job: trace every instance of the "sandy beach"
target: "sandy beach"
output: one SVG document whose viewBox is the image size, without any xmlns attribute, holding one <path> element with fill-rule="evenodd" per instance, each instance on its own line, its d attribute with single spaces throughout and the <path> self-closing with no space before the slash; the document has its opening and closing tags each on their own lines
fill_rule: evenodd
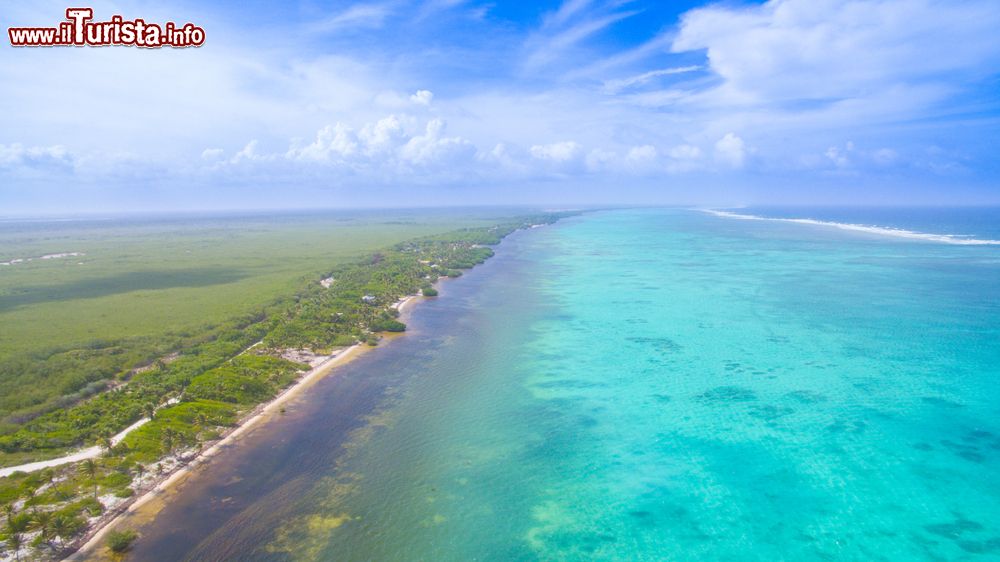
<svg viewBox="0 0 1000 562">
<path fill-rule="evenodd" d="M 368 349 L 377 349 L 361 344 L 356 344 L 332 356 L 315 367 L 270 401 L 255 408 L 228 433 L 189 462 L 162 476 L 152 487 L 132 502 L 119 507 L 111 518 L 99 523 L 80 539 L 84 543 L 65 560 L 87 560 L 99 555 L 105 535 L 118 524 L 155 500 L 163 497 L 173 488 L 222 451 L 237 444 L 242 437 L 281 412 L 281 407 L 317 381 L 328 375 L 337 367 L 343 365 L 362 354 Z M 421 297 L 411 295 L 401 299 L 392 306 L 402 314 Z"/>
</svg>

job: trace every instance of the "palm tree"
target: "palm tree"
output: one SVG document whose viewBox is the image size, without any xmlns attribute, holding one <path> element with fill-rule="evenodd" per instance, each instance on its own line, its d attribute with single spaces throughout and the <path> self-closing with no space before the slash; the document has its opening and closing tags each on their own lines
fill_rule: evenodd
<svg viewBox="0 0 1000 562">
<path fill-rule="evenodd" d="M 156 407 L 153 403 L 147 402 L 142 406 L 143 414 L 148 418 L 152 420 L 155 416 Z"/>
<path fill-rule="evenodd" d="M 162 430 L 161 435 L 161 440 L 164 451 L 168 454 L 173 453 L 176 443 L 176 431 L 168 427 Z"/>
<path fill-rule="evenodd" d="M 65 515 L 55 515 L 50 522 L 50 532 L 54 538 L 59 538 L 61 543 L 65 542 L 72 535 L 73 527 L 72 523 L 69 517 Z"/>
<path fill-rule="evenodd" d="M 43 541 L 50 542 L 51 538 L 51 524 L 53 519 L 53 515 L 51 512 L 36 510 L 32 512 L 32 518 L 34 522 L 34 527 L 38 530 Z"/>
<path fill-rule="evenodd" d="M 20 550 L 24 545 L 24 540 L 23 533 L 26 532 L 30 523 L 30 517 L 25 513 L 17 514 L 12 512 L 7 515 L 7 536 L 6 545 L 9 550 L 13 551 L 15 560 L 20 560 Z"/>
<path fill-rule="evenodd" d="M 97 492 L 98 490 L 98 486 L 96 478 L 98 470 L 97 469 L 97 464 L 91 459 L 87 459 L 82 464 L 80 468 L 83 474 L 87 476 L 92 481 L 94 492 L 94 499 L 96 500 L 98 496 Z"/>
<path fill-rule="evenodd" d="M 8 534 L 18 534 L 26 532 L 31 522 L 31 519 L 29 515 L 24 513 L 20 513 L 8 516 L 7 524 Z"/>
<path fill-rule="evenodd" d="M 7 548 L 13 552 L 16 561 L 20 562 L 20 550 L 24 544 L 22 533 L 13 532 L 9 532 L 6 542 Z"/>
<path fill-rule="evenodd" d="M 106 436 L 102 436 L 97 439 L 97 444 L 103 451 L 106 456 L 110 454 L 114 445 L 111 438 Z"/>
<path fill-rule="evenodd" d="M 141 480 L 143 476 L 146 471 L 145 467 L 141 464 L 136 464 L 132 471 L 136 479 Z"/>
</svg>

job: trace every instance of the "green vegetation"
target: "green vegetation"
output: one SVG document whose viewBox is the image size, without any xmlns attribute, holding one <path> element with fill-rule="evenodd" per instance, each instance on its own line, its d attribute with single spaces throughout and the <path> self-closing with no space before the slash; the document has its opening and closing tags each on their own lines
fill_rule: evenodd
<svg viewBox="0 0 1000 562">
<path fill-rule="evenodd" d="M 79 251 L 85 255 L 24 262 L 0 268 L 0 334 L 0 435 L 11 433 L 38 415 L 72 405 L 122 383 L 145 367 L 171 359 L 173 352 L 188 350 L 240 330 L 268 315 L 278 298 L 292 295 L 330 264 L 345 263 L 400 241 L 466 227 L 494 224 L 497 220 L 484 212 L 457 214 L 431 211 L 353 212 L 227 217 L 152 217 L 52 222 L 13 221 L 0 223 L 0 261 Z M 16 459 L 0 457 L 0 466 L 34 459 L 22 455 Z"/>
<path fill-rule="evenodd" d="M 127 486 L 132 479 L 121 471 L 126 470 L 126 464 L 101 461 L 91 465 L 81 464 L 81 469 L 46 470 L 30 474 L 18 473 L 0 480 L 0 503 L 3 507 L 5 523 L 0 530 L 0 539 L 8 550 L 15 550 L 15 546 L 31 547 L 36 558 L 57 558 L 67 543 L 85 528 L 87 518 L 100 515 L 104 508 L 94 495 L 96 489 L 99 493 L 112 493 Z M 14 509 L 19 502 L 21 509 Z"/>
<path fill-rule="evenodd" d="M 421 292 L 424 297 L 435 297 L 439 295 L 438 290 L 430 286 L 426 286 L 422 288 Z"/>
<path fill-rule="evenodd" d="M 298 372 L 308 370 L 308 365 L 298 364 L 274 357 L 254 355 L 244 355 L 234 359 L 226 364 L 192 378 L 185 391 L 186 399 L 193 400 L 218 401 L 239 404 L 253 404 L 266 401 L 295 379 Z"/>
<path fill-rule="evenodd" d="M 117 554 L 124 553 L 130 549 L 133 543 L 138 537 L 137 531 L 132 530 L 125 530 L 121 531 L 112 531 L 107 535 L 106 543 L 110 551 Z"/>
<path fill-rule="evenodd" d="M 112 452 L 136 463 L 152 463 L 164 455 L 203 440 L 209 440 L 219 437 L 219 428 L 233 426 L 237 419 L 237 407 L 232 403 L 209 400 L 196 399 L 165 408 L 158 413 L 155 419 L 129 434 Z"/>
<path fill-rule="evenodd" d="M 309 368 L 305 365 L 278 357 L 290 349 L 306 349 L 321 352 L 359 343 L 377 344 L 380 332 L 400 332 L 406 330 L 394 305 L 402 297 L 428 291 L 433 281 L 479 264 L 494 254 L 490 246 L 511 232 L 526 225 L 557 220 L 561 215 L 546 215 L 485 227 L 469 228 L 412 239 L 340 265 L 302 281 L 298 290 L 270 303 L 259 312 L 217 324 L 191 340 L 195 343 L 132 374 L 128 381 L 81 402 L 27 419 L 0 437 L 0 450 L 11 456 L 45 451 L 54 454 L 85 444 L 100 443 L 105 450 L 104 458 L 27 474 L 19 473 L 0 479 L 0 505 L 7 505 L 7 526 L 0 536 L 9 548 L 29 540 L 41 557 L 53 557 L 84 527 L 86 519 L 101 514 L 106 506 L 129 497 L 149 482 L 148 476 L 168 471 L 192 458 L 206 441 L 216 440 L 256 405 L 268 401 Z M 112 447 L 109 437 L 145 416 L 152 419 Z M 124 552 L 135 536 L 114 535 L 119 551 L 108 541 L 113 551 Z"/>
</svg>

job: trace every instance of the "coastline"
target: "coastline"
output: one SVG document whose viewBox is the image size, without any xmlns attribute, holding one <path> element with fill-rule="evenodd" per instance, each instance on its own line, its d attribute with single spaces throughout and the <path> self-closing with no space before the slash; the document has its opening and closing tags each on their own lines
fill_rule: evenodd
<svg viewBox="0 0 1000 562">
<path fill-rule="evenodd" d="M 217 441 L 184 464 L 154 480 L 150 488 L 130 502 L 123 503 L 106 516 L 101 518 L 77 541 L 81 544 L 62 560 L 73 561 L 86 560 L 99 554 L 102 540 L 114 527 L 125 519 L 136 514 L 142 508 L 154 500 L 159 499 L 225 449 L 237 445 L 242 436 L 271 419 L 276 412 L 280 415 L 279 407 L 296 397 L 309 386 L 334 372 L 336 368 L 345 364 L 373 348 L 359 343 L 351 346 L 325 360 L 269 401 L 258 405 Z M 391 306 L 402 314 L 413 304 L 424 298 L 417 295 L 407 295 Z"/>
</svg>

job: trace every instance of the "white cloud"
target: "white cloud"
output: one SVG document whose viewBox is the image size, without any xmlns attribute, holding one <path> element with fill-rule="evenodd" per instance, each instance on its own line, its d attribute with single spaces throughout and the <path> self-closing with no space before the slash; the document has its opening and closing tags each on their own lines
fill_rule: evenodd
<svg viewBox="0 0 1000 562">
<path fill-rule="evenodd" d="M 402 158 L 415 164 L 424 165 L 454 161 L 471 163 L 476 151 L 474 146 L 466 140 L 459 137 L 442 137 L 445 126 L 443 121 L 439 119 L 432 119 L 427 123 L 424 135 L 411 137 L 401 149 Z"/>
<path fill-rule="evenodd" d="M 743 140 L 734 133 L 730 132 L 717 141 L 714 146 L 715 152 L 715 157 L 717 161 L 730 167 L 738 169 L 743 167 L 745 158 L 745 144 Z"/>
<path fill-rule="evenodd" d="M 591 172 L 598 172 L 607 171 L 615 168 L 619 159 L 619 155 L 616 152 L 604 149 L 595 148 L 588 153 L 585 160 L 587 170 Z"/>
<path fill-rule="evenodd" d="M 659 156 L 659 152 L 653 145 L 643 145 L 630 148 L 625 157 L 625 165 L 630 172 L 642 174 L 650 173 L 658 170 L 660 165 Z"/>
<path fill-rule="evenodd" d="M 258 142 L 257 140 L 251 140 L 239 151 L 234 155 L 230 161 L 231 163 L 236 164 L 245 161 L 251 161 L 265 158 L 257 152 Z"/>
<path fill-rule="evenodd" d="M 889 148 L 876 149 L 872 154 L 872 158 L 877 165 L 887 166 L 893 164 L 898 160 L 899 156 L 898 152 Z"/>
<path fill-rule="evenodd" d="M 637 75 L 621 79 L 611 80 L 605 81 L 603 87 L 604 91 L 611 94 L 614 94 L 629 88 L 645 84 L 656 78 L 666 76 L 693 72 L 702 69 L 702 66 L 693 65 L 691 66 L 677 67 L 650 71 Z"/>
<path fill-rule="evenodd" d="M 313 25 L 313 31 L 320 32 L 334 32 L 352 28 L 377 28 L 382 26 L 384 21 L 391 13 L 389 6 L 384 4 L 355 4 L 341 12 L 318 22 Z"/>
<path fill-rule="evenodd" d="M 365 125 L 358 133 L 358 137 L 363 147 L 364 153 L 370 156 L 388 152 L 406 141 L 403 119 L 410 120 L 409 118 L 395 115 L 390 115 L 376 122 Z"/>
<path fill-rule="evenodd" d="M 421 129 L 416 119 L 407 115 L 390 115 L 376 121 L 364 124 L 358 131 L 343 122 L 324 127 L 317 132 L 315 140 L 307 145 L 290 147 L 283 156 L 286 161 L 305 164 L 309 163 L 330 165 L 380 177 L 396 174 L 403 176 L 412 170 L 412 166 L 426 168 L 453 163 L 460 172 L 468 172 L 476 161 L 476 148 L 471 142 L 458 136 L 444 136 L 445 122 L 437 118 L 427 121 Z"/>
<path fill-rule="evenodd" d="M 658 150 L 652 145 L 630 146 L 621 157 L 617 151 L 597 148 L 591 151 L 586 158 L 587 169 L 593 172 L 609 172 L 618 174 L 643 175 L 661 171 L 661 163 Z"/>
<path fill-rule="evenodd" d="M 828 148 L 824 154 L 831 163 L 838 168 L 846 168 L 850 166 L 851 162 L 849 157 L 849 153 L 853 152 L 854 148 L 853 142 L 848 141 L 843 148 L 832 146 Z"/>
<path fill-rule="evenodd" d="M 685 13 L 672 48 L 677 52 L 706 49 L 709 68 L 721 78 L 723 83 L 711 90 L 711 101 L 718 103 L 752 104 L 799 100 L 827 102 L 843 99 L 866 99 L 891 86 L 909 89 L 907 85 L 927 80 L 939 81 L 943 74 L 981 74 L 983 68 L 1000 60 L 1000 44 L 995 39 L 995 31 L 1000 25 L 1000 12 L 992 0 L 949 3 L 926 0 L 774 0 L 752 7 L 709 6 Z"/>
<path fill-rule="evenodd" d="M 356 154 L 359 150 L 359 141 L 351 128 L 343 123 L 326 126 L 318 131 L 314 142 L 304 147 L 298 148 L 292 148 L 285 154 L 288 159 L 318 162 L 328 162 L 332 160 L 339 160 Z"/>
<path fill-rule="evenodd" d="M 528 69 L 536 69 L 558 61 L 567 52 L 572 50 L 585 40 L 623 20 L 639 14 L 639 10 L 621 11 L 614 11 L 622 5 L 613 3 L 611 13 L 591 10 L 587 10 L 592 3 L 588 0 L 566 0 L 557 11 L 548 15 L 542 28 L 526 41 L 527 53 L 524 59 L 524 67 Z"/>
<path fill-rule="evenodd" d="M 0 168 L 14 170 L 21 168 L 26 169 L 38 169 L 53 168 L 70 169 L 74 166 L 76 159 L 66 148 L 60 145 L 46 146 L 34 146 L 26 147 L 20 143 L 14 143 L 8 145 L 0 144 Z"/>
<path fill-rule="evenodd" d="M 427 90 L 419 90 L 410 96 L 410 101 L 418 105 L 429 106 L 433 99 L 434 95 L 431 91 Z"/>
<path fill-rule="evenodd" d="M 546 24 L 549 26 L 560 25 L 564 23 L 576 14 L 580 12 L 593 2 L 590 0 L 564 0 L 558 9 L 550 14 L 546 18 Z"/>
<path fill-rule="evenodd" d="M 633 147 L 628 151 L 627 159 L 634 162 L 640 162 L 654 160 L 657 156 L 657 152 L 656 148 L 650 145 L 644 145 L 642 146 Z"/>
<path fill-rule="evenodd" d="M 682 144 L 671 148 L 668 153 L 668 157 L 678 160 L 694 160 L 700 158 L 702 154 L 701 150 L 696 146 L 686 144 Z"/>
<path fill-rule="evenodd" d="M 578 159 L 582 153 L 582 147 L 577 143 L 573 141 L 563 141 L 544 145 L 533 145 L 529 151 L 534 158 L 561 163 L 569 162 Z"/>
<path fill-rule="evenodd" d="M 872 150 L 856 147 L 854 142 L 848 141 L 840 145 L 829 146 L 823 154 L 826 160 L 826 164 L 842 170 L 849 169 L 856 169 L 860 166 L 868 164 L 883 168 L 897 164 L 899 159 L 899 153 L 895 150 L 885 147 Z"/>
<path fill-rule="evenodd" d="M 207 160 L 217 160 L 223 155 L 225 151 L 220 148 L 206 148 L 201 154 L 202 159 Z"/>
<path fill-rule="evenodd" d="M 180 193 L 190 176 L 240 171 L 264 185 L 272 175 L 325 189 L 331 177 L 404 185 L 416 173 L 425 183 L 452 178 L 496 180 L 535 178 L 700 173 L 723 169 L 827 174 L 840 166 L 853 171 L 926 168 L 945 174 L 980 166 L 988 149 L 981 139 L 995 136 L 994 95 L 979 86 L 1000 67 L 1000 14 L 995 1 L 939 2 L 928 0 L 779 0 L 763 3 L 714 3 L 686 14 L 679 23 L 638 41 L 605 41 L 641 3 L 568 0 L 535 30 L 504 29 L 494 34 L 499 13 L 476 30 L 458 1 L 439 0 L 416 35 L 458 24 L 468 27 L 460 42 L 441 35 L 441 45 L 417 44 L 418 38 L 387 38 L 409 23 L 405 2 L 358 2 L 320 22 L 331 32 L 319 42 L 301 18 L 278 22 L 263 31 L 306 31 L 280 35 L 280 41 L 246 42 L 247 31 L 224 19 L 203 21 L 213 10 L 195 10 L 193 19 L 212 28 L 212 49 L 151 51 L 134 49 L 22 49 L 0 64 L 0 102 L 18 111 L 0 112 L 0 129 L 8 135 L 0 149 L 0 169 L 9 177 L 16 170 L 71 172 L 104 186 L 120 179 L 118 192 L 133 193 L 149 178 Z M 0 20 L 27 21 L 24 11 L 37 12 L 41 24 L 59 16 L 59 11 L 14 3 L 0 6 Z M 949 147 L 948 153 L 930 156 L 923 151 L 934 142 Z M 953 115 L 979 128 L 955 131 Z M 545 72 L 532 73 L 524 62 L 532 58 Z M 98 0 L 98 13 L 111 13 L 111 4 Z M 130 80 L 108 82 L 102 76 L 128 75 Z M 96 115 L 116 116 L 94 126 Z M 489 80 L 468 70 L 488 69 Z M 859 148 L 848 150 L 847 138 L 855 139 Z M 348 31 L 364 30 L 365 41 Z M 431 84 L 438 93 L 417 88 Z"/>
</svg>

